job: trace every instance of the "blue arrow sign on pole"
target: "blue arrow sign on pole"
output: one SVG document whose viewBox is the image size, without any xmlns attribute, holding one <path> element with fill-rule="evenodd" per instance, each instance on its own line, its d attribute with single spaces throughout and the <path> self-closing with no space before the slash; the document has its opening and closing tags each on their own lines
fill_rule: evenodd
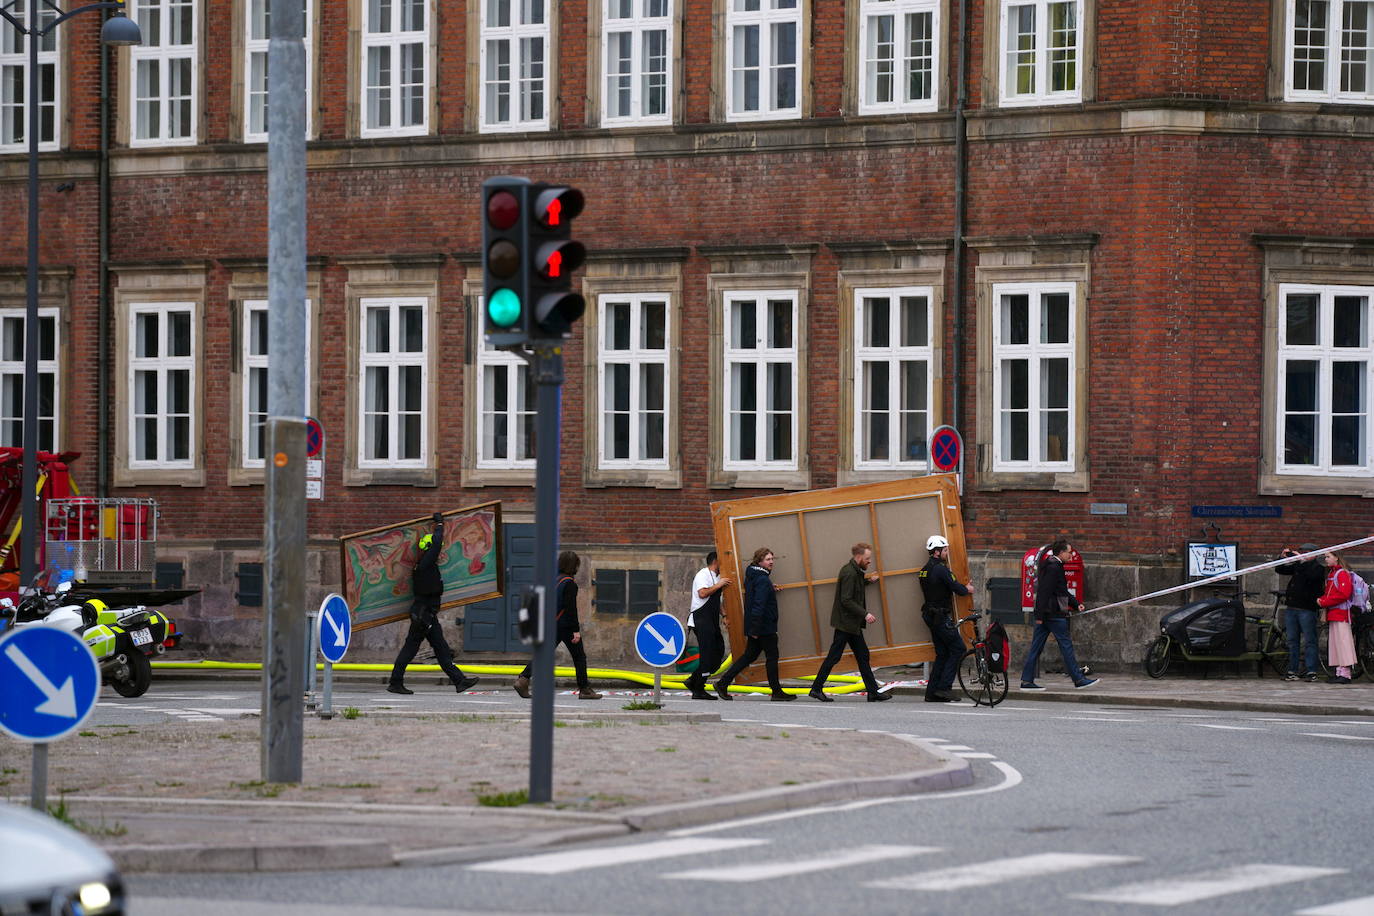
<svg viewBox="0 0 1374 916">
<path fill-rule="evenodd" d="M 31 625 L 10 632 L 0 639 L 0 684 L 6 685 L 0 692 L 0 728 L 21 741 L 45 743 L 63 738 L 80 727 L 94 708 L 101 684 L 99 668 L 92 652 L 78 636 L 65 630 L 45 626 Z"/>
<path fill-rule="evenodd" d="M 343 597 L 337 594 L 329 594 L 323 602 L 318 615 L 318 643 L 322 654 L 329 663 L 338 663 L 347 651 L 351 637 L 351 616 L 349 608 Z"/>
<path fill-rule="evenodd" d="M 641 620 L 635 632 L 635 647 L 639 656 L 645 663 L 654 667 L 665 667 L 673 664 L 679 657 L 685 644 L 686 633 L 682 623 L 673 615 L 663 612 L 655 612 Z"/>
</svg>

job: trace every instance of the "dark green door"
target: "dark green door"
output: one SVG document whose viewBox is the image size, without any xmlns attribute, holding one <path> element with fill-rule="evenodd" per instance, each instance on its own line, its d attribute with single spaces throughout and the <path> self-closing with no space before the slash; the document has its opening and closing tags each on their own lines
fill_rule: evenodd
<svg viewBox="0 0 1374 916">
<path fill-rule="evenodd" d="M 520 594 L 525 587 L 533 584 L 535 528 L 534 524 L 503 524 L 504 595 L 468 606 L 465 613 L 464 634 L 464 649 L 471 652 L 486 651 L 494 652 L 527 653 L 530 649 L 519 641 L 517 627 L 517 614 Z"/>
</svg>

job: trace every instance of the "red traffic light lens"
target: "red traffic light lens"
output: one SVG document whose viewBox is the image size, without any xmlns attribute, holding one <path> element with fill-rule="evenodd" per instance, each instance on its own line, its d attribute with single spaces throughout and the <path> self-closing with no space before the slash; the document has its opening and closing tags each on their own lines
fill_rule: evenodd
<svg viewBox="0 0 1374 916">
<path fill-rule="evenodd" d="M 520 205 L 514 194 L 507 191 L 497 191 L 488 198 L 487 205 L 487 220 L 495 228 L 501 230 L 509 229 L 518 221 L 520 214 Z"/>
<path fill-rule="evenodd" d="M 580 242 L 569 240 L 546 243 L 538 249 L 535 267 L 542 278 L 551 280 L 566 279 L 571 272 L 581 267 L 585 260 L 585 247 Z"/>
<path fill-rule="evenodd" d="M 535 219 L 543 226 L 550 228 L 558 228 L 564 226 L 583 211 L 584 197 L 581 191 L 567 187 L 554 187 L 541 190 L 535 199 L 534 210 Z"/>
</svg>

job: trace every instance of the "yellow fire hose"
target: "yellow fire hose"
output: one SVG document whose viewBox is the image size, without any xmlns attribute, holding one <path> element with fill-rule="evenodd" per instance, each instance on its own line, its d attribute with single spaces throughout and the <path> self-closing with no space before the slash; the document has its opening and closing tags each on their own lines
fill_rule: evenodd
<svg viewBox="0 0 1374 916">
<path fill-rule="evenodd" d="M 186 662 L 168 661 L 153 661 L 152 668 L 163 670 L 261 671 L 262 663 L 203 660 Z M 652 673 L 609 668 L 588 668 L 588 677 L 603 680 L 616 680 L 638 685 L 652 686 L 655 680 Z M 488 665 L 463 663 L 462 668 L 465 673 L 517 676 L 523 669 L 523 665 L 506 664 Z M 832 675 L 827 681 L 842 682 L 844 686 L 826 689 L 825 693 L 848 694 L 864 690 L 861 678 L 855 675 Z M 333 665 L 334 671 L 387 673 L 392 670 L 392 664 L 340 663 Z M 675 673 L 660 675 L 663 688 L 681 690 L 687 689 L 683 681 L 686 675 Z M 772 692 L 767 686 L 731 685 L 730 692 L 761 693 Z M 437 673 L 442 670 L 438 665 L 412 664 L 407 669 L 407 673 Z M 556 677 L 575 677 L 575 669 L 569 666 L 558 666 L 553 670 Z M 786 693 L 804 693 L 808 688 L 784 688 Z M 803 676 L 794 679 L 814 682 L 814 676 Z M 323 670 L 324 663 L 316 663 L 316 671 Z M 727 667 L 731 660 L 728 656 L 721 669 Z"/>
</svg>

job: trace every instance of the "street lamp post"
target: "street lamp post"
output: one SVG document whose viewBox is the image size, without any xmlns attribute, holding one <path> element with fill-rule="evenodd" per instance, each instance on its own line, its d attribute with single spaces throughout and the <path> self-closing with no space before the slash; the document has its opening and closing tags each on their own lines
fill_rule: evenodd
<svg viewBox="0 0 1374 916">
<path fill-rule="evenodd" d="M 38 303 L 39 241 L 39 182 L 40 98 L 38 72 L 38 51 L 41 40 L 69 18 L 91 10 L 114 10 L 115 14 L 102 25 L 101 41 L 109 46 L 140 45 L 141 33 L 137 24 L 125 16 L 123 0 L 90 3 L 64 13 L 52 0 L 32 0 L 24 10 L 27 25 L 10 12 L 23 0 L 11 0 L 0 7 L 0 15 L 28 40 L 27 90 L 28 188 L 27 267 L 24 359 L 21 501 L 20 579 L 21 587 L 31 583 L 36 570 L 37 500 L 38 395 L 37 369 L 39 340 Z M 46 26 L 42 25 L 45 10 L 57 14 Z"/>
</svg>

